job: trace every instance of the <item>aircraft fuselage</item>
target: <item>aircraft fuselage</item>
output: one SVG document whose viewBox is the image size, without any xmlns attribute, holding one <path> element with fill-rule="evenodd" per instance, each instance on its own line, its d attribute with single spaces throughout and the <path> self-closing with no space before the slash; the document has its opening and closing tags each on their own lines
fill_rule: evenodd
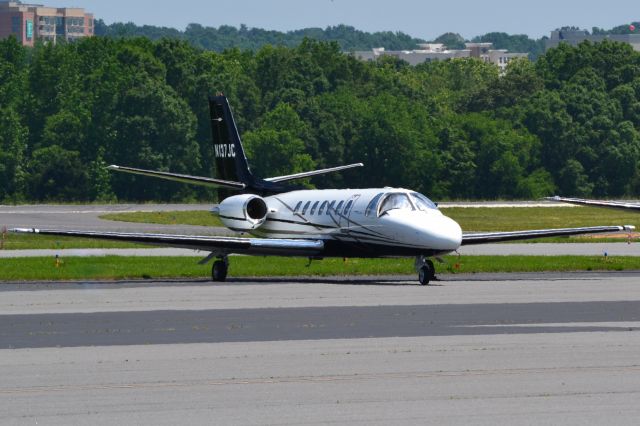
<svg viewBox="0 0 640 426">
<path fill-rule="evenodd" d="M 325 245 L 324 255 L 328 257 L 393 257 L 416 256 L 439 256 L 456 250 L 461 246 L 462 232 L 458 223 L 447 217 L 434 205 L 428 208 L 423 204 L 418 203 L 413 191 L 393 188 L 374 189 L 310 190 L 293 191 L 264 198 L 269 210 L 265 222 L 250 234 L 267 238 L 307 239 L 322 240 Z M 385 205 L 385 200 L 392 196 L 397 198 L 398 206 Z"/>
</svg>

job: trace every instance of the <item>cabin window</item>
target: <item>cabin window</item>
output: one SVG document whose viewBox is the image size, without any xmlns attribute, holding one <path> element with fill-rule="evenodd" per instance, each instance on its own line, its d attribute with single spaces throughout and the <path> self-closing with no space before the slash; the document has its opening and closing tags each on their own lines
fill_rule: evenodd
<svg viewBox="0 0 640 426">
<path fill-rule="evenodd" d="M 337 206 L 335 212 L 338 215 L 342 214 L 341 213 L 342 208 L 344 203 L 344 201 L 340 201 Z"/>
<path fill-rule="evenodd" d="M 319 202 L 317 200 L 313 205 L 312 209 L 311 207 L 310 215 L 314 215 L 315 212 L 317 207 L 318 207 Z"/>
<path fill-rule="evenodd" d="M 294 210 L 294 214 L 299 212 L 301 207 L 303 203 L 301 200 L 300 202 L 298 202 Z"/>
<path fill-rule="evenodd" d="M 377 207 L 380 199 L 384 194 L 385 193 L 380 193 L 374 197 L 368 205 L 366 209 L 365 214 L 366 216 L 370 216 L 376 213 L 377 211 Z"/>
<path fill-rule="evenodd" d="M 382 203 L 380 210 L 380 217 L 391 210 L 414 210 L 413 206 L 410 201 L 408 195 L 404 193 L 392 193 L 387 196 Z"/>
<path fill-rule="evenodd" d="M 414 203 L 418 210 L 427 211 L 437 209 L 437 205 L 427 197 L 419 193 L 411 193 Z"/>
<path fill-rule="evenodd" d="M 327 206 L 328 202 L 326 201 L 324 201 L 321 205 L 319 209 L 318 214 L 319 216 L 323 214 L 324 211 Z"/>
<path fill-rule="evenodd" d="M 353 200 L 349 200 L 346 205 L 344 210 L 343 215 L 347 216 L 350 212 L 351 208 L 353 205 Z"/>
<path fill-rule="evenodd" d="M 326 213 L 328 215 L 330 215 L 332 210 L 336 211 L 334 209 L 334 208 L 336 201 L 331 201 L 331 202 L 328 207 Z"/>
<path fill-rule="evenodd" d="M 302 215 L 305 215 L 307 211 L 308 210 L 311 203 L 312 202 L 307 202 L 304 207 L 302 211 Z"/>
</svg>

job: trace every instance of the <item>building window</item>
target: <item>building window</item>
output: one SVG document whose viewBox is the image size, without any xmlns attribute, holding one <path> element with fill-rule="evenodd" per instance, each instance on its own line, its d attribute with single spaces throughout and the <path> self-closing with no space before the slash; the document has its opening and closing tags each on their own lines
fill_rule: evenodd
<svg viewBox="0 0 640 426">
<path fill-rule="evenodd" d="M 12 29 L 12 33 L 17 34 L 21 34 L 20 30 L 22 21 L 21 17 L 17 17 L 15 16 L 11 18 Z"/>
<path fill-rule="evenodd" d="M 31 20 L 27 20 L 25 24 L 26 25 L 25 30 L 26 40 L 31 41 L 33 41 L 32 40 L 34 36 L 34 22 Z"/>
</svg>

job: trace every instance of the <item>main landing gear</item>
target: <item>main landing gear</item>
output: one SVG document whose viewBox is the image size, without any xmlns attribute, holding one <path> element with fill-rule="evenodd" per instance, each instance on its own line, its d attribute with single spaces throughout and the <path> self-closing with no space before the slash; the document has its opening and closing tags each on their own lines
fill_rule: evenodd
<svg viewBox="0 0 640 426">
<path fill-rule="evenodd" d="M 432 261 L 428 259 L 423 256 L 418 256 L 416 260 L 415 266 L 418 273 L 418 278 L 421 285 L 428 285 L 431 281 L 435 280 L 435 267 Z"/>
<path fill-rule="evenodd" d="M 227 256 L 220 256 L 218 260 L 213 263 L 212 270 L 212 280 L 215 282 L 222 282 L 226 281 L 227 276 L 228 272 L 229 262 Z"/>
</svg>

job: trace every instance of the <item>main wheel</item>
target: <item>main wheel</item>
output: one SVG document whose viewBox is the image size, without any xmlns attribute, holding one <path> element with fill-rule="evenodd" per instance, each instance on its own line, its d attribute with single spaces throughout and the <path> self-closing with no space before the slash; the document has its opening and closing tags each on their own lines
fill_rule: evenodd
<svg viewBox="0 0 640 426">
<path fill-rule="evenodd" d="M 223 282 L 226 280 L 228 271 L 228 265 L 223 261 L 218 261 L 214 262 L 212 269 L 212 278 L 214 282 Z"/>
<path fill-rule="evenodd" d="M 424 265 L 420 267 L 418 276 L 420 284 L 423 285 L 429 285 L 430 281 L 432 277 L 432 273 L 430 269 L 427 265 Z"/>
<path fill-rule="evenodd" d="M 435 279 L 435 266 L 431 260 L 425 259 L 423 265 L 418 269 L 419 275 L 419 282 L 423 285 L 429 285 L 430 282 Z"/>
</svg>

